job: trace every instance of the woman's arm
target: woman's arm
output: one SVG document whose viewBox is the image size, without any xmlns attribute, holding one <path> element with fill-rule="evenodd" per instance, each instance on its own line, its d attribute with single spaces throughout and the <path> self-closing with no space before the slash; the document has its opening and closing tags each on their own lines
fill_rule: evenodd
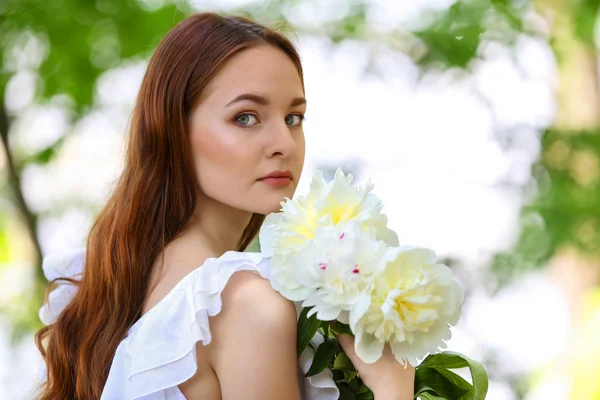
<svg viewBox="0 0 600 400">
<path fill-rule="evenodd" d="M 297 316 L 294 304 L 272 289 L 269 282 L 250 272 L 238 272 L 231 278 L 223 292 L 223 304 L 221 312 L 211 320 L 212 341 L 208 347 L 211 365 L 219 380 L 223 400 L 261 400 L 300 399 L 297 369 L 296 345 L 297 325 Z"/>
<path fill-rule="evenodd" d="M 397 362 L 391 351 L 389 344 L 385 346 L 382 356 L 378 361 L 370 364 L 363 362 L 357 355 L 354 348 L 355 338 L 349 335 L 341 334 L 336 336 L 339 342 L 357 370 L 365 385 L 371 389 L 374 395 L 374 400 L 413 400 L 414 393 L 415 368 L 409 365 L 405 367 Z"/>
</svg>

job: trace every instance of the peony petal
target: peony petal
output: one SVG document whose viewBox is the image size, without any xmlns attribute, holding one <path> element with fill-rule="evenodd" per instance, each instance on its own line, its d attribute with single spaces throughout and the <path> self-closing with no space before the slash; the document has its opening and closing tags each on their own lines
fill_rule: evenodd
<svg viewBox="0 0 600 400">
<path fill-rule="evenodd" d="M 368 310 L 370 306 L 371 302 L 370 296 L 364 294 L 358 301 L 356 305 L 349 313 L 349 325 L 354 333 L 358 324 L 360 320 L 365 314 Z"/>
<path fill-rule="evenodd" d="M 351 185 L 352 183 L 354 178 L 352 174 L 349 174 L 345 175 L 343 171 L 340 167 L 338 167 L 335 172 L 333 181 L 331 182 L 336 186 L 347 187 Z"/>
<path fill-rule="evenodd" d="M 344 324 L 349 324 L 349 312 L 347 311 L 342 311 L 337 318 L 338 321 Z"/>
<path fill-rule="evenodd" d="M 323 175 L 322 171 L 318 170 L 313 171 L 312 179 L 309 190 L 308 195 L 311 199 L 321 199 L 328 194 L 328 185 Z"/>
<path fill-rule="evenodd" d="M 410 246 L 401 246 L 402 256 L 405 258 L 406 262 L 415 265 L 432 264 L 436 262 L 437 258 L 436 253 L 432 250 L 424 247 Z"/>
<path fill-rule="evenodd" d="M 456 325 L 460 317 L 460 307 L 464 301 L 464 290 L 458 282 L 454 281 L 451 284 L 451 288 L 454 293 L 454 305 L 453 303 L 454 308 L 453 312 L 447 312 L 447 316 L 446 319 L 450 325 Z"/>
<path fill-rule="evenodd" d="M 366 363 L 373 363 L 377 361 L 382 356 L 384 345 L 384 343 L 375 338 L 373 335 L 367 334 L 361 331 L 355 332 L 356 335 L 355 340 L 355 351 L 358 356 Z"/>
<path fill-rule="evenodd" d="M 313 307 L 320 303 L 321 301 L 319 297 L 314 290 L 303 300 L 302 307 L 304 308 L 309 307 Z M 317 310 L 313 311 L 316 312 L 316 311 Z"/>
<path fill-rule="evenodd" d="M 281 280 L 274 279 L 270 281 L 273 288 L 280 293 L 289 300 L 296 302 L 304 301 L 308 297 L 310 296 L 314 289 L 307 287 L 297 287 L 299 286 L 289 287 L 292 285 L 288 285 L 282 284 Z"/>
<path fill-rule="evenodd" d="M 335 307 L 330 305 L 327 307 L 319 308 L 318 304 L 314 309 L 318 309 L 317 314 L 317 318 L 322 321 L 327 321 L 336 320 L 340 314 L 341 310 L 340 307 Z"/>
<path fill-rule="evenodd" d="M 408 362 L 411 366 L 416 367 L 418 364 L 417 356 L 415 354 L 414 347 L 409 344 L 405 341 L 401 342 L 391 342 L 391 348 L 392 352 L 399 363 L 404 365 Z"/>
<path fill-rule="evenodd" d="M 259 231 L 259 241 L 261 250 L 261 254 L 266 258 L 272 257 L 275 251 L 275 246 L 277 230 L 277 226 L 282 218 L 282 213 L 272 213 L 267 215 Z"/>
<path fill-rule="evenodd" d="M 394 231 L 387 228 L 383 229 L 380 229 L 379 232 L 381 232 L 379 236 L 379 239 L 383 241 L 387 244 L 391 246 L 397 246 L 399 245 L 399 241 L 398 236 Z"/>
<path fill-rule="evenodd" d="M 380 260 L 377 270 L 380 274 L 384 272 L 388 266 L 388 264 L 391 264 L 398 259 L 402 251 L 402 247 L 398 246 L 391 246 L 386 249 L 383 255 Z M 380 280 L 385 280 L 384 278 Z"/>
<path fill-rule="evenodd" d="M 423 354 L 437 352 L 441 348 L 446 348 L 446 341 L 450 340 L 451 336 L 451 331 L 447 323 L 442 320 L 437 320 L 430 328 L 428 332 L 421 332 L 417 335 L 417 341 L 413 347 L 421 347 L 421 353 Z"/>
</svg>

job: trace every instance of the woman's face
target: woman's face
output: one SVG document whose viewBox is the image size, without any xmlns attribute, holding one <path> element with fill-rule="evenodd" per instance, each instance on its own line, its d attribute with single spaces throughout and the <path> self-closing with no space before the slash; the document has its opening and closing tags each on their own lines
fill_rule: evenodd
<svg viewBox="0 0 600 400">
<path fill-rule="evenodd" d="M 293 62 L 283 51 L 271 45 L 260 45 L 242 51 L 231 58 L 206 87 L 190 121 L 190 132 L 193 156 L 201 194 L 231 207 L 250 212 L 264 214 L 278 211 L 283 197 L 293 197 L 303 167 L 305 146 L 302 122 L 306 107 L 301 79 Z M 260 179 L 275 171 L 289 171 L 292 179 L 264 180 Z"/>
</svg>

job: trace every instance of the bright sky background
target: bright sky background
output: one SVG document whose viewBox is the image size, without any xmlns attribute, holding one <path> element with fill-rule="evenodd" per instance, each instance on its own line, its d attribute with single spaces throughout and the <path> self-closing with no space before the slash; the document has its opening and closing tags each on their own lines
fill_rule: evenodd
<svg viewBox="0 0 600 400">
<path fill-rule="evenodd" d="M 491 61 L 479 65 L 475 75 L 466 80 L 456 80 L 451 73 L 428 76 L 415 86 L 416 67 L 406 57 L 392 53 L 379 58 L 385 72 L 381 77 L 365 77 L 360 74 L 366 59 L 364 48 L 349 43 L 332 52 L 320 39 L 301 36 L 298 46 L 304 63 L 308 110 L 305 131 L 307 142 L 306 166 L 297 194 L 306 192 L 313 168 L 325 164 L 333 166 L 348 158 L 359 157 L 364 166 L 359 181 L 372 177 L 377 195 L 384 201 L 391 228 L 397 231 L 401 241 L 433 247 L 440 255 L 455 255 L 466 262 L 476 275 L 492 253 L 513 244 L 521 199 L 518 191 L 507 189 L 504 183 L 523 184 L 539 150 L 536 129 L 551 123 L 555 107 L 551 94 L 556 65 L 550 49 L 542 42 L 524 36 L 518 40 L 515 56 L 497 44 L 490 43 L 485 50 Z M 77 134 L 71 136 L 55 163 L 46 168 L 32 167 L 24 171 L 24 192 L 36 211 L 52 210 L 76 199 L 101 205 L 120 168 L 124 131 L 146 64 L 135 62 L 105 73 L 97 87 L 97 108 L 74 127 Z M 492 347 L 502 352 L 502 365 L 526 373 L 558 356 L 568 338 L 568 313 L 563 298 L 543 274 L 530 277 L 492 299 L 476 292 L 469 301 L 449 348 L 479 358 L 483 348 Z M 55 106 L 29 107 L 27 99 L 34 79 L 23 72 L 13 82 L 8 106 L 15 110 L 26 109 L 12 136 L 18 146 L 43 148 L 69 129 L 58 98 Z M 8 326 L 0 320 L 0 399 L 22 399 L 40 367 L 40 358 L 29 340 L 14 354 L 8 352 Z M 75 208 L 41 224 L 41 241 L 45 254 L 81 245 L 92 221 L 85 207 Z M 442 8 L 453 2 L 446 0 L 411 0 L 395 1 L 373 0 L 377 6 L 371 17 L 378 26 L 407 23 L 424 7 Z M 524 127 L 518 138 L 519 148 L 508 152 L 502 149 L 494 135 L 495 121 Z M 288 18 L 295 21 L 335 15 L 336 1 L 320 2 L 317 10 L 307 6 L 290 11 Z M 3 275 L 2 282 L 11 282 L 9 292 L 25 287 L 29 276 L 24 267 Z M 491 382 L 489 400 L 514 399 L 504 382 Z M 528 399 L 563 399 L 567 390 L 564 383 L 548 395 L 546 385 Z M 220 8 L 247 3 L 242 0 L 219 0 Z M 210 2 L 196 1 L 204 10 Z"/>
</svg>

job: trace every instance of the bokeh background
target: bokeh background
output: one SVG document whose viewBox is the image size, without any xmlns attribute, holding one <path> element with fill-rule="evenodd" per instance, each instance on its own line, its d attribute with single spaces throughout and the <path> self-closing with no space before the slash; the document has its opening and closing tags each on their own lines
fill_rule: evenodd
<svg viewBox="0 0 600 400">
<path fill-rule="evenodd" d="M 338 165 L 364 183 L 371 176 L 391 222 L 402 242 L 432 247 L 452 267 L 468 293 L 462 316 L 448 347 L 484 362 L 490 377 L 489 400 L 600 399 L 600 86 L 599 82 L 600 0 L 214 0 L 0 0 L 0 399 L 27 399 L 40 376 L 42 362 L 31 338 L 40 325 L 37 314 L 47 284 L 40 268 L 43 255 L 84 245 L 87 233 L 120 170 L 128 119 L 149 57 L 163 35 L 187 14 L 205 10 L 242 14 L 287 31 L 298 46 L 304 63 L 308 109 L 305 127 L 308 158 L 297 194 L 306 192 L 312 170 L 319 168 L 331 176 Z"/>
</svg>

